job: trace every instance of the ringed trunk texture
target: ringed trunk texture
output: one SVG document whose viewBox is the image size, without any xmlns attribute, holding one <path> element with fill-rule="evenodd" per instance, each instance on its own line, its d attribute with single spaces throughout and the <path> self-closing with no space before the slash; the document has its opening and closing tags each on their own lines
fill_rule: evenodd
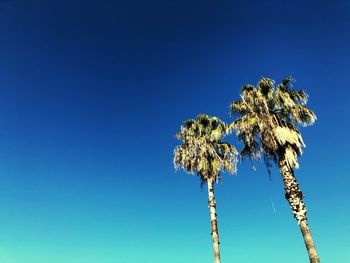
<svg viewBox="0 0 350 263">
<path fill-rule="evenodd" d="M 278 163 L 283 181 L 285 190 L 285 197 L 289 203 L 293 214 L 295 219 L 296 219 L 302 233 L 309 257 L 311 263 L 321 263 L 317 253 L 311 234 L 310 229 L 307 222 L 307 215 L 306 217 L 307 210 L 303 201 L 303 195 L 301 191 L 298 183 L 294 175 L 294 171 L 288 164 L 284 156 L 282 156 Z"/>
<path fill-rule="evenodd" d="M 213 242 L 214 256 L 214 262 L 216 263 L 220 263 L 220 259 L 219 240 L 218 229 L 217 225 L 216 210 L 216 204 L 214 194 L 214 180 L 211 179 L 207 181 L 208 187 L 208 203 L 210 212 L 211 224 L 212 231 L 211 233 Z"/>
</svg>

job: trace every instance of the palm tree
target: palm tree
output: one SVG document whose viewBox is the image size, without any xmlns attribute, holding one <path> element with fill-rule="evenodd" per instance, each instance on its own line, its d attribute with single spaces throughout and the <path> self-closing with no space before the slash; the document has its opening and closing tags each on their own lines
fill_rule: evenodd
<svg viewBox="0 0 350 263">
<path fill-rule="evenodd" d="M 214 253 L 214 263 L 220 263 L 219 239 L 216 214 L 216 204 L 214 194 L 214 183 L 221 179 L 220 172 L 225 170 L 232 174 L 236 172 L 237 156 L 237 152 L 234 146 L 226 142 L 221 141 L 222 137 L 227 134 L 228 128 L 226 124 L 216 117 L 211 117 L 204 114 L 199 114 L 196 119 L 189 119 L 184 122 L 176 136 L 183 143 L 174 149 L 174 164 L 175 168 L 182 168 L 187 172 L 198 175 L 202 184 L 207 183 L 208 189 L 208 201 L 210 212 L 212 232 L 212 237 Z"/>
<path fill-rule="evenodd" d="M 311 263 L 320 262 L 310 231 L 307 221 L 307 212 L 300 187 L 294 174 L 294 169 L 299 167 L 298 158 L 302 153 L 302 147 L 305 147 L 302 137 L 298 129 L 299 125 L 305 126 L 313 124 L 316 119 L 315 114 L 306 105 L 308 96 L 304 90 L 294 91 L 291 86 L 292 78 L 287 76 L 275 89 L 275 84 L 273 80 L 266 78 L 262 78 L 255 87 L 250 84 L 243 86 L 240 95 L 240 99 L 231 103 L 230 107 L 231 115 L 238 114 L 238 118 L 229 126 L 235 129 L 239 140 L 244 143 L 244 147 L 241 153 L 242 157 L 248 157 L 252 159 L 258 158 L 262 155 L 270 173 L 271 163 L 275 162 L 278 166 L 283 180 L 285 191 L 285 197 L 289 203 L 293 214 L 301 230 Z"/>
</svg>

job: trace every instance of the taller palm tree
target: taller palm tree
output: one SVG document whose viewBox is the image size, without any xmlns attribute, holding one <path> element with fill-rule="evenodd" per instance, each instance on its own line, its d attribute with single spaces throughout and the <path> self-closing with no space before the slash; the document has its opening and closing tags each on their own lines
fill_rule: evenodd
<svg viewBox="0 0 350 263">
<path fill-rule="evenodd" d="M 204 114 L 199 114 L 196 119 L 189 119 L 184 122 L 176 136 L 183 143 L 174 149 L 174 164 L 175 168 L 182 168 L 187 172 L 198 175 L 202 184 L 207 183 L 208 189 L 208 202 L 210 211 L 213 247 L 214 251 L 214 263 L 220 263 L 219 237 L 217 224 L 216 209 L 216 204 L 214 194 L 214 183 L 220 179 L 220 171 L 225 170 L 232 174 L 236 172 L 237 156 L 237 152 L 234 146 L 226 142 L 221 141 L 222 137 L 227 134 L 228 128 L 226 124 L 216 117 L 211 117 Z"/>
<path fill-rule="evenodd" d="M 302 153 L 302 148 L 305 147 L 302 137 L 298 129 L 299 125 L 305 126 L 313 124 L 316 119 L 315 114 L 306 105 L 308 96 L 304 90 L 294 91 L 291 86 L 292 78 L 287 76 L 275 89 L 275 82 L 268 78 L 262 78 L 255 87 L 250 84 L 243 86 L 240 95 L 240 99 L 231 103 L 230 107 L 231 115 L 238 115 L 238 117 L 230 126 L 236 130 L 239 139 L 245 145 L 240 155 L 254 159 L 258 158 L 262 155 L 267 166 L 270 168 L 273 161 L 278 165 L 283 180 L 285 191 L 285 197 L 288 201 L 293 214 L 301 230 L 311 263 L 319 263 L 320 261 L 312 238 L 307 220 L 307 212 L 300 187 L 294 174 L 294 169 L 299 167 L 298 158 Z"/>
</svg>

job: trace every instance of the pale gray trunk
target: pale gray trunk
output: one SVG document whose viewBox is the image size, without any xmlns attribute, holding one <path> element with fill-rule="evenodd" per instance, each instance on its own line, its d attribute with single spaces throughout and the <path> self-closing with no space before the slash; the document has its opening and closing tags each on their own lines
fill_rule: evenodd
<svg viewBox="0 0 350 263">
<path fill-rule="evenodd" d="M 290 207 L 294 216 L 297 221 L 302 233 L 309 257 L 311 263 L 321 263 L 317 253 L 311 234 L 307 221 L 307 215 L 306 217 L 307 210 L 303 201 L 303 195 L 299 187 L 299 185 L 294 175 L 293 169 L 289 167 L 289 166 L 283 155 L 279 161 L 279 166 L 285 189 L 285 196 L 290 205 Z"/>
<path fill-rule="evenodd" d="M 219 239 L 216 215 L 216 204 L 214 194 L 214 180 L 210 179 L 207 181 L 208 187 L 208 202 L 210 211 L 211 225 L 212 231 L 211 233 L 213 242 L 214 256 L 214 262 L 216 263 L 220 263 Z"/>
</svg>

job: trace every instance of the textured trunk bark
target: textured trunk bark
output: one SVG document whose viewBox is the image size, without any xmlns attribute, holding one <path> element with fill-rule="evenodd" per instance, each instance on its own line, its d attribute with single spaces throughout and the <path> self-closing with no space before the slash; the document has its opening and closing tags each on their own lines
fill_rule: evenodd
<svg viewBox="0 0 350 263">
<path fill-rule="evenodd" d="M 303 195 L 299 187 L 299 185 L 294 175 L 293 169 L 290 168 L 283 155 L 279 161 L 279 166 L 285 189 L 285 197 L 289 203 L 291 209 L 294 216 L 297 221 L 302 233 L 309 257 L 311 263 L 321 263 L 317 253 L 311 234 L 307 221 L 307 215 L 306 217 L 307 210 L 303 201 Z"/>
<path fill-rule="evenodd" d="M 208 187 L 208 201 L 210 212 L 211 223 L 212 231 L 211 235 L 212 235 L 214 254 L 214 262 L 216 263 L 220 263 L 219 239 L 216 215 L 216 204 L 214 194 L 214 180 L 211 179 L 207 181 Z"/>
</svg>

